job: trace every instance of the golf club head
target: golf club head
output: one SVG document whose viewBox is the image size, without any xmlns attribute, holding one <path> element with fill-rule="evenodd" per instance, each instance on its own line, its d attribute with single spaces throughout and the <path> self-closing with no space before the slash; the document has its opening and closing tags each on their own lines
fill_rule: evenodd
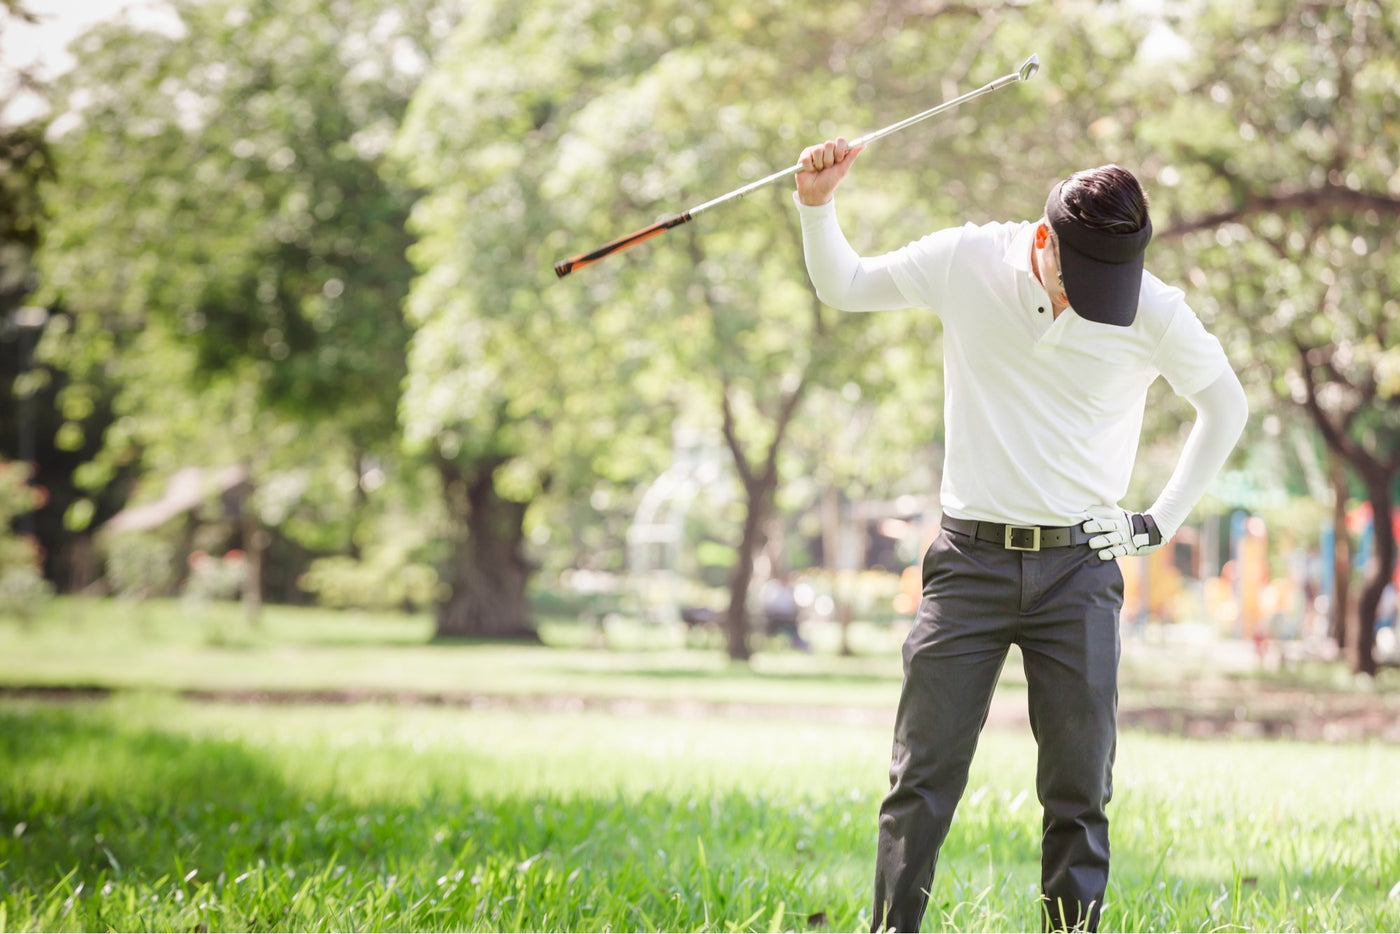
<svg viewBox="0 0 1400 934">
<path fill-rule="evenodd" d="M 1038 71 L 1039 65 L 1038 54 L 1032 54 L 1024 63 L 1019 70 L 1018 75 L 1020 81 L 1024 81 L 1028 80 Z"/>
</svg>

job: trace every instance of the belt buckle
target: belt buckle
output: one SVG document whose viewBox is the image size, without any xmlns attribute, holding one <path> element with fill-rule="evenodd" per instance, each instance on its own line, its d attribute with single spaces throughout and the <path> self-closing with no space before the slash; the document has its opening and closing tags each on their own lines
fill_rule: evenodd
<svg viewBox="0 0 1400 934">
<path fill-rule="evenodd" d="M 1038 552 L 1040 548 L 1041 530 L 1039 526 L 1018 526 L 1006 525 L 1004 533 L 1004 547 L 1008 550 Z"/>
</svg>

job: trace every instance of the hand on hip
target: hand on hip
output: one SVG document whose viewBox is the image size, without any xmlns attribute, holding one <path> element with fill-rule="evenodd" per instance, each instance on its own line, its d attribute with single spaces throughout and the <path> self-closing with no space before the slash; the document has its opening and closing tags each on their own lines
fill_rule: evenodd
<svg viewBox="0 0 1400 934">
<path fill-rule="evenodd" d="M 1103 561 L 1129 555 L 1147 555 L 1159 549 L 1165 542 L 1156 522 L 1149 513 L 1132 513 L 1115 509 L 1089 519 L 1082 526 L 1083 531 L 1094 535 L 1087 544 L 1090 548 L 1097 551 Z"/>
</svg>

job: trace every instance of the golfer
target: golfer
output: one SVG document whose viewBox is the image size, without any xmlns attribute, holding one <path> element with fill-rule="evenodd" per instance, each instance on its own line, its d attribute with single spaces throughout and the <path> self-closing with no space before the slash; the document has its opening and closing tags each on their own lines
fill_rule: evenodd
<svg viewBox="0 0 1400 934">
<path fill-rule="evenodd" d="M 1043 808 L 1041 918 L 1048 930 L 1097 930 L 1109 872 L 1108 805 L 1116 739 L 1117 674 L 1123 582 L 1116 557 L 1151 553 L 1174 535 L 1232 450 L 1248 417 L 1245 396 L 1218 341 L 1207 333 L 1181 293 L 1144 271 L 1144 252 L 1152 233 L 1146 197 L 1134 175 L 1113 164 L 1076 173 L 1052 187 L 1040 220 L 942 229 L 891 253 L 863 259 L 849 245 L 838 224 L 832 195 L 861 151 L 838 139 L 804 149 L 796 190 L 807 268 L 818 297 L 835 308 L 858 312 L 921 306 L 938 314 L 943 325 L 946 454 L 941 487 L 942 529 L 924 556 L 922 603 L 903 649 L 904 677 L 894 734 L 889 793 L 881 805 L 872 930 L 918 931 L 939 852 L 949 828 L 1009 645 L 1018 645 L 1024 658 L 1030 721 L 1038 746 L 1036 790 Z M 1139 440 L 1147 390 L 1159 374 L 1193 406 L 1197 417 L 1174 471 L 1156 501 L 1140 513 L 1122 508 Z"/>
</svg>

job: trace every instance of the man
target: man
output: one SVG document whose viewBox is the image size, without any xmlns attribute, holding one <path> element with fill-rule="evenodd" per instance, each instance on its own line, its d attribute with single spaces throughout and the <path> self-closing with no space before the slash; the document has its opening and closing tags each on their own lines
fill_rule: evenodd
<svg viewBox="0 0 1400 934">
<path fill-rule="evenodd" d="M 861 151 L 838 139 L 804 149 L 796 182 L 807 269 L 820 299 L 851 312 L 925 306 L 940 315 L 944 334 L 946 455 L 941 490 L 943 527 L 923 559 L 923 599 L 904 649 L 904 681 L 896 719 L 889 793 L 881 806 L 872 929 L 917 931 L 925 911 L 937 856 L 949 828 L 1009 645 L 1019 645 L 1024 659 L 1031 725 L 1038 745 L 1037 792 L 1043 808 L 1042 920 L 1047 929 L 1097 930 L 1109 871 L 1108 805 L 1116 737 L 1118 618 L 1124 592 L 1117 556 L 1150 554 L 1173 536 L 1235 446 L 1248 415 L 1244 394 L 1217 340 L 1208 334 L 1178 291 L 1143 271 L 1143 253 L 1152 233 L 1146 198 L 1132 173 L 1113 165 L 1079 172 L 1053 187 L 1040 221 L 943 229 L 882 257 L 860 258 L 848 244 L 836 219 L 833 193 Z M 1135 458 L 1148 385 L 1161 374 L 1198 414 L 1170 481 L 1146 512 L 1120 509 Z"/>
</svg>

